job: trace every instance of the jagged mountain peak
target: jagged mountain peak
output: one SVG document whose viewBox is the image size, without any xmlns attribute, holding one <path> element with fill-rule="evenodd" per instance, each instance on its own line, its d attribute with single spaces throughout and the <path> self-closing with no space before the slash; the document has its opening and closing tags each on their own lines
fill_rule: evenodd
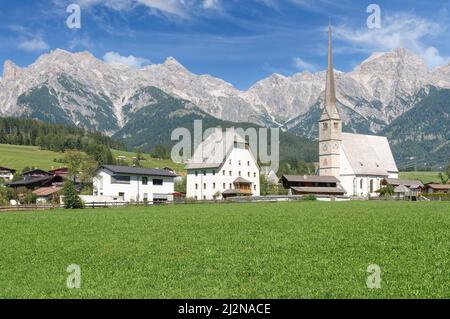
<svg viewBox="0 0 450 319">
<path fill-rule="evenodd" d="M 21 68 L 14 63 L 14 62 L 10 60 L 6 60 L 4 63 L 3 74 L 3 78 L 5 81 L 10 80 L 15 78 L 20 74 L 21 70 Z"/>
</svg>

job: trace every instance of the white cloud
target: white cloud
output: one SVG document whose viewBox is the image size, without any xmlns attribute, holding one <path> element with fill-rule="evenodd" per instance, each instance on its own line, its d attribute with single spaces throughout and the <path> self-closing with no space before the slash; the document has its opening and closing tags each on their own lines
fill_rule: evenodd
<svg viewBox="0 0 450 319">
<path fill-rule="evenodd" d="M 297 68 L 302 71 L 308 71 L 313 72 L 317 71 L 317 66 L 311 63 L 307 62 L 301 58 L 300 57 L 296 57 L 295 59 L 294 57 L 294 66 Z"/>
<path fill-rule="evenodd" d="M 126 56 L 121 56 L 119 53 L 110 51 L 112 52 L 108 52 L 104 55 L 103 60 L 107 63 L 113 64 L 116 63 L 126 65 L 134 68 L 139 69 L 151 63 L 151 61 L 147 59 L 133 56 L 134 55 Z"/>
<path fill-rule="evenodd" d="M 45 51 L 49 49 L 49 45 L 39 36 L 35 36 L 35 37 L 24 40 L 18 44 L 19 48 L 29 52 L 40 52 Z"/>
<path fill-rule="evenodd" d="M 422 57 L 430 68 L 432 68 L 445 63 L 449 59 L 440 55 L 438 50 L 434 47 L 427 44 L 427 40 L 437 36 L 446 32 L 445 24 L 428 20 L 409 13 L 398 13 L 391 15 L 383 14 L 382 29 L 374 29 L 364 28 L 359 30 L 349 26 L 339 26 L 334 28 L 335 33 L 337 38 L 351 44 L 351 50 L 368 53 L 375 51 L 389 51 L 398 48 L 406 48 L 411 50 Z"/>
<path fill-rule="evenodd" d="M 216 9 L 220 7 L 220 3 L 219 0 L 203 0 L 203 8 L 208 9 Z"/>
<path fill-rule="evenodd" d="M 188 5 L 192 2 L 184 0 L 78 0 L 77 3 L 83 8 L 87 8 L 98 5 L 102 5 L 114 10 L 120 11 L 121 10 L 130 10 L 140 5 L 144 6 L 149 8 L 163 13 L 180 17 L 185 18 L 189 17 L 189 10 Z M 218 0 L 205 0 L 211 2 L 218 2 Z M 65 0 L 53 0 L 57 2 Z"/>
</svg>

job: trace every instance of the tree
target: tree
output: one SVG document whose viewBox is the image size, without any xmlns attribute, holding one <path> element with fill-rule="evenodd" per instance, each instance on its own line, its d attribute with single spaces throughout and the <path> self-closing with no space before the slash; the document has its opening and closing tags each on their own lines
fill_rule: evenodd
<svg viewBox="0 0 450 319">
<path fill-rule="evenodd" d="M 93 157 L 79 151 L 66 151 L 63 161 L 66 163 L 70 175 L 72 180 L 77 176 L 82 183 L 90 183 L 92 178 L 94 175 L 98 165 L 97 164 Z"/>
<path fill-rule="evenodd" d="M 77 191 L 73 182 L 69 180 L 64 184 L 63 192 L 64 200 L 64 205 L 66 209 L 80 209 L 84 207 L 84 205 L 81 199 L 78 195 Z"/>
<path fill-rule="evenodd" d="M 439 177 L 442 184 L 447 184 L 449 180 L 449 175 L 448 175 L 445 173 L 439 173 Z"/>
<path fill-rule="evenodd" d="M 380 196 L 382 197 L 391 196 L 395 193 L 394 192 L 395 189 L 393 185 L 388 184 L 386 185 L 380 189 Z"/>
<path fill-rule="evenodd" d="M 11 199 L 13 198 L 12 191 L 10 188 L 4 187 L 0 187 L 0 206 L 5 206 L 9 205 Z"/>
<path fill-rule="evenodd" d="M 450 176 L 450 164 L 448 164 L 446 168 L 446 172 L 447 176 Z"/>
<path fill-rule="evenodd" d="M 183 177 L 182 181 L 175 183 L 175 190 L 176 192 L 185 193 L 187 192 L 187 178 L 185 177 Z"/>
</svg>

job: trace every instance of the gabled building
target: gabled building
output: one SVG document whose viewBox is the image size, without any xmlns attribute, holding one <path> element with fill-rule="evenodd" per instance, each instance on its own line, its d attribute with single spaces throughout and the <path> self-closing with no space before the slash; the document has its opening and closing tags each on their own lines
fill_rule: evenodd
<svg viewBox="0 0 450 319">
<path fill-rule="evenodd" d="M 0 180 L 9 181 L 13 180 L 14 175 L 16 172 L 16 170 L 0 166 Z"/>
<path fill-rule="evenodd" d="M 50 176 L 46 176 L 30 177 L 26 176 L 21 180 L 7 184 L 7 186 L 15 189 L 17 193 L 22 193 L 31 190 L 31 191 L 35 190 L 39 188 L 45 187 L 62 186 L 64 182 L 63 178 L 61 176 L 51 175 Z"/>
<path fill-rule="evenodd" d="M 431 183 L 427 183 L 424 188 L 426 193 L 429 194 L 450 194 L 450 184 L 445 184 Z"/>
<path fill-rule="evenodd" d="M 338 196 L 342 196 L 347 192 L 341 187 L 340 182 L 336 177 L 330 176 L 296 176 L 286 175 L 282 177 L 283 188 L 289 189 L 292 195 L 307 195 L 312 194 L 317 195 Z"/>
<path fill-rule="evenodd" d="M 106 196 L 118 200 L 126 202 L 169 202 L 173 201 L 174 187 L 174 179 L 178 176 L 167 170 L 148 168 L 106 165 L 103 165 L 99 167 L 93 180 L 93 196 Z"/>
<path fill-rule="evenodd" d="M 337 106 L 332 53 L 332 33 L 330 26 L 329 37 L 328 60 L 328 67 L 326 81 L 326 87 L 324 107 L 319 123 L 319 143 L 320 165 L 319 172 L 320 176 L 331 176 L 337 178 L 346 192 L 347 196 L 356 196 L 360 197 L 375 196 L 379 195 L 375 192 L 380 189 L 382 179 L 390 178 L 398 178 L 398 170 L 388 141 L 386 137 L 367 135 L 344 133 L 342 131 L 342 121 Z"/>
<path fill-rule="evenodd" d="M 210 200 L 238 196 L 260 196 L 260 170 L 257 160 L 245 139 L 235 131 L 222 132 L 219 128 L 205 140 L 196 150 L 193 157 L 189 162 L 187 166 L 187 197 L 199 200 Z"/>
<path fill-rule="evenodd" d="M 53 176 L 55 175 L 51 173 L 40 169 L 35 169 L 25 172 L 22 173 L 22 177 L 27 178 L 43 177 L 48 176 L 46 177 Z"/>
</svg>

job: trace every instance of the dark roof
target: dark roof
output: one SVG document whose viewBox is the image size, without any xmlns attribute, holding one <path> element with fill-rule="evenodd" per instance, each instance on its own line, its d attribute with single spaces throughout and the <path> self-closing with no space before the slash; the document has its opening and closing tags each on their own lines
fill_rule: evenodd
<svg viewBox="0 0 450 319">
<path fill-rule="evenodd" d="M 340 187 L 292 187 L 293 190 L 299 193 L 303 193 L 320 194 L 345 194 L 345 190 Z"/>
<path fill-rule="evenodd" d="M 177 175 L 167 170 L 162 169 L 146 168 L 135 167 L 121 166 L 107 165 L 103 165 L 98 168 L 100 169 L 104 169 L 109 171 L 115 174 L 141 175 L 157 176 L 168 177 L 177 177 Z"/>
<path fill-rule="evenodd" d="M 16 170 L 0 166 L 0 171 L 9 171 L 13 173 L 17 172 L 16 171 Z"/>
<path fill-rule="evenodd" d="M 339 181 L 336 177 L 332 176 L 327 176 L 307 175 L 286 175 L 282 177 L 287 180 L 289 182 L 307 182 L 328 183 L 339 183 Z"/>
<path fill-rule="evenodd" d="M 240 177 L 238 178 L 234 181 L 234 183 L 247 184 L 251 184 L 253 183 L 241 177 Z"/>
<path fill-rule="evenodd" d="M 32 175 L 36 173 L 41 175 L 45 175 L 49 176 L 53 175 L 53 174 L 43 170 L 39 169 L 35 169 L 30 171 L 24 172 L 23 171 L 22 176 L 28 175 Z"/>
<path fill-rule="evenodd" d="M 7 186 L 12 187 L 18 187 L 27 186 L 40 183 L 43 184 L 47 182 L 51 181 L 56 177 L 52 175 L 53 176 L 43 176 L 32 178 L 28 178 L 14 182 L 7 184 Z"/>
</svg>

